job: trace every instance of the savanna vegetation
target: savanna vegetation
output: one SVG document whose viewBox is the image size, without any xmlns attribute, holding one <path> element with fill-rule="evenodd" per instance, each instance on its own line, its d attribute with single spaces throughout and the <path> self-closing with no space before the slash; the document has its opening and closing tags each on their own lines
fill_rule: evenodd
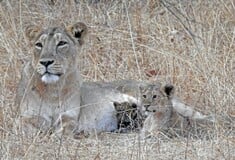
<svg viewBox="0 0 235 160">
<path fill-rule="evenodd" d="M 14 100 L 21 70 L 24 64 L 30 60 L 32 51 L 24 34 L 25 28 L 31 24 L 38 25 L 42 27 L 71 24 L 76 21 L 85 22 L 89 28 L 89 33 L 80 56 L 80 70 L 85 81 L 110 81 L 120 79 L 134 79 L 144 81 L 159 81 L 165 83 L 173 83 L 176 87 L 176 95 L 202 113 L 225 117 L 235 117 L 235 14 L 235 4 L 233 0 L 144 0 L 83 0 L 79 1 L 67 0 L 0 0 L 0 7 L 0 105 L 0 158 L 5 159 L 93 159 L 97 160 L 104 159 L 144 159 L 235 159 L 235 135 L 234 130 L 227 130 L 219 123 L 214 126 L 215 136 L 211 139 L 193 139 L 185 137 L 179 138 L 155 138 L 142 140 L 138 133 L 123 134 L 105 133 L 91 138 L 75 139 L 68 137 L 35 137 L 31 140 L 20 135 L 13 127 L 15 120 Z M 230 125 L 235 125 L 234 120 Z"/>
</svg>

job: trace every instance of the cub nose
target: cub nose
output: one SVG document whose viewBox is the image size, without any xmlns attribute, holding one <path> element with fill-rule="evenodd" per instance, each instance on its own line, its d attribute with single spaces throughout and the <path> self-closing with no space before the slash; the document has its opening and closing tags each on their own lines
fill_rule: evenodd
<svg viewBox="0 0 235 160">
<path fill-rule="evenodd" d="M 40 61 L 40 65 L 41 64 L 46 67 L 47 67 L 55 62 L 53 61 L 55 60 L 46 60 L 44 61 Z"/>
</svg>

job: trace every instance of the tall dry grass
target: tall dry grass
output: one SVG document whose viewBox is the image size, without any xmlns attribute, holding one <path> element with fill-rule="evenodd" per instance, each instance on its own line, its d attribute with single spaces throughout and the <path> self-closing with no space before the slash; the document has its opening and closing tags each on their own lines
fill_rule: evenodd
<svg viewBox="0 0 235 160">
<path fill-rule="evenodd" d="M 74 140 L 67 137 L 59 138 L 42 138 L 26 139 L 20 136 L 12 127 L 14 123 L 13 114 L 15 93 L 18 80 L 19 82 L 21 67 L 31 58 L 31 51 L 24 35 L 24 28 L 30 24 L 36 24 L 43 27 L 54 25 L 66 25 L 78 21 L 84 21 L 89 27 L 89 35 L 80 57 L 80 67 L 84 80 L 96 81 L 100 80 L 109 81 L 119 79 L 136 79 L 146 81 L 160 81 L 166 83 L 172 83 L 177 87 L 176 95 L 203 113 L 227 116 L 235 116 L 235 16 L 235 5 L 233 0 L 221 0 L 207 1 L 197 0 L 193 1 L 183 0 L 121 0 L 80 1 L 76 3 L 72 0 L 53 1 L 45 0 L 1 0 L 0 5 L 0 79 L 1 95 L 0 100 L 1 104 L 0 120 L 1 124 L 0 158 L 5 159 L 128 159 L 235 159 L 235 150 L 234 131 L 230 134 L 225 134 L 219 127 L 215 126 L 216 136 L 212 140 L 198 139 L 170 139 L 164 140 L 158 139 L 146 141 L 140 140 L 138 134 L 119 135 L 114 133 L 88 139 Z"/>
</svg>

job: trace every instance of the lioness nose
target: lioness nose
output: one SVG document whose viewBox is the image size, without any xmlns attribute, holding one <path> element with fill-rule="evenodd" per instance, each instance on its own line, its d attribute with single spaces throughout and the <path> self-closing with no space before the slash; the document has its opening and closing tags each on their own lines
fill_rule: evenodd
<svg viewBox="0 0 235 160">
<path fill-rule="evenodd" d="M 146 110 L 151 106 L 148 104 L 143 106 L 146 108 Z"/>
<path fill-rule="evenodd" d="M 46 67 L 47 67 L 55 62 L 53 60 L 49 60 L 47 61 L 40 61 L 40 65 L 41 64 Z"/>
</svg>

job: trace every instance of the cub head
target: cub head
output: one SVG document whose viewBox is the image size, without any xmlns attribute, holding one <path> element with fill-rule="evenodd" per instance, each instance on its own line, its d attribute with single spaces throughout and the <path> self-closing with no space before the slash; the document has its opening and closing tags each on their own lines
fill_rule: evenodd
<svg viewBox="0 0 235 160">
<path fill-rule="evenodd" d="M 68 74 L 77 70 L 77 65 L 78 57 L 80 49 L 84 42 L 84 38 L 87 33 L 87 27 L 83 22 L 79 22 L 65 28 L 66 27 L 54 27 L 43 29 L 37 26 L 27 26 L 25 34 L 33 48 L 33 55 L 32 66 L 36 74 L 38 74 L 42 81 L 47 84 L 52 83 L 56 83 L 62 77 L 68 75 Z"/>
<path fill-rule="evenodd" d="M 142 110 L 147 116 L 149 112 L 163 111 L 161 110 L 168 109 L 170 105 L 171 107 L 172 105 L 171 100 L 174 95 L 174 86 L 170 84 L 164 85 L 156 84 L 158 85 L 150 85 L 144 88 L 140 88 L 140 90 L 142 98 L 141 97 L 142 105 Z"/>
</svg>

